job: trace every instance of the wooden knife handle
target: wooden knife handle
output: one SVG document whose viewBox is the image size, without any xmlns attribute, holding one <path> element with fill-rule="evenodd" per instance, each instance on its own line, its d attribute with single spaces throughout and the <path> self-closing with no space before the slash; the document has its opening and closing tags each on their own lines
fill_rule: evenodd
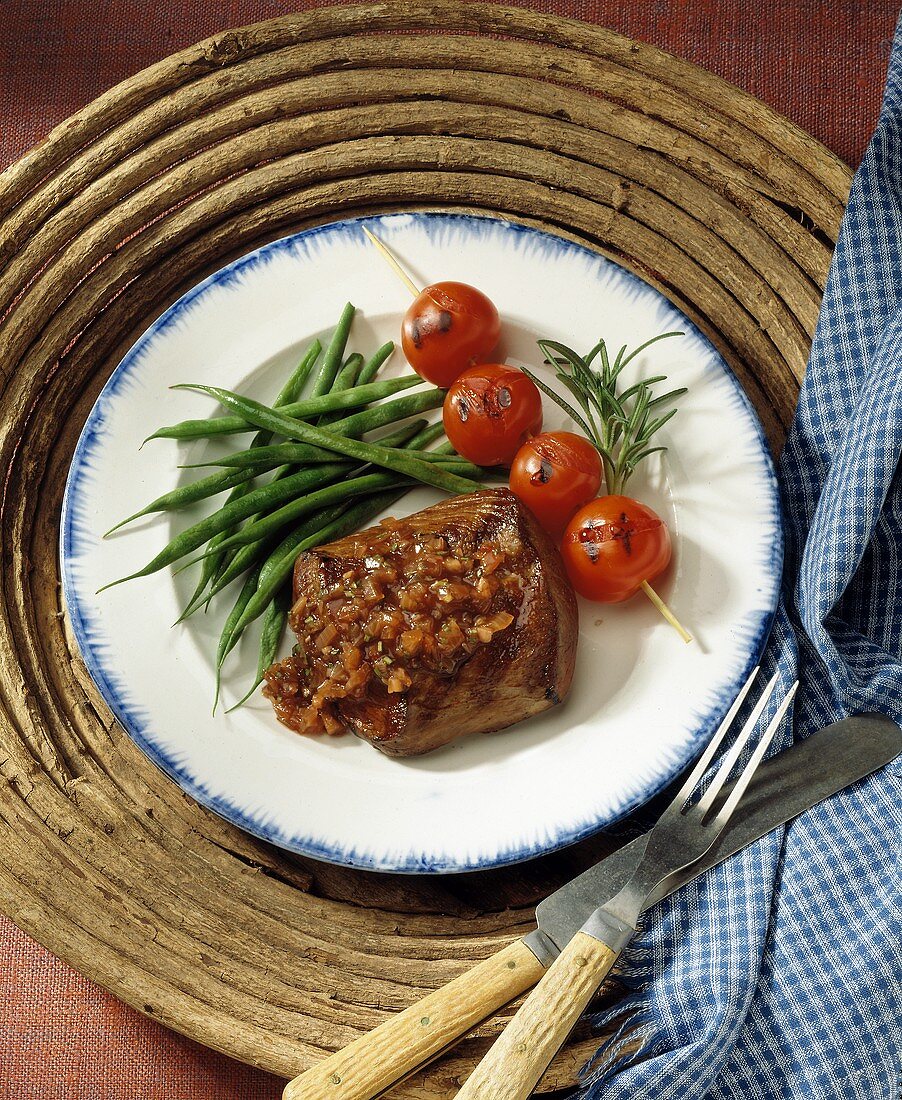
<svg viewBox="0 0 902 1100">
<path fill-rule="evenodd" d="M 361 1037 L 288 1083 L 283 1092 L 283 1100 L 370 1100 L 451 1046 L 467 1032 L 538 981 L 545 969 L 522 941 L 516 941 Z"/>
<path fill-rule="evenodd" d="M 578 932 L 544 975 L 536 987 L 462 1087 L 456 1100 L 525 1100 L 532 1092 L 547 1067 L 612 967 L 619 953 L 584 932 Z"/>
</svg>

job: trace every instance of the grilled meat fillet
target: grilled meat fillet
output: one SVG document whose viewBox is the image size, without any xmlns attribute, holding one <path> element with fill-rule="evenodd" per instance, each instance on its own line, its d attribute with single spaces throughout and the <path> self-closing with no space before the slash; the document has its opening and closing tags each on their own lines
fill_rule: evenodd
<svg viewBox="0 0 902 1100">
<path fill-rule="evenodd" d="M 283 723 L 301 732 L 338 732 L 349 729 L 388 755 L 407 756 L 424 753 L 464 735 L 502 729 L 560 702 L 571 687 L 578 625 L 576 602 L 556 546 L 507 489 L 493 489 L 448 499 L 402 520 L 387 519 L 380 525 L 300 555 L 295 566 L 291 625 L 299 639 L 293 656 L 268 670 L 266 691 Z"/>
</svg>

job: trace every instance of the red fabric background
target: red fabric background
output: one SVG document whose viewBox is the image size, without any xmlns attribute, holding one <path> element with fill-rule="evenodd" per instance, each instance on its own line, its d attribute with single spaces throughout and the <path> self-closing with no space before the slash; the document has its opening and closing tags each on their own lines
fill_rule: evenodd
<svg viewBox="0 0 902 1100">
<path fill-rule="evenodd" d="M 897 8 L 895 0 L 770 0 L 755 4 L 732 0 L 524 0 L 522 6 L 596 22 L 670 51 L 718 73 L 787 115 L 854 166 L 858 164 L 877 116 Z M 190 1042 L 133 1012 L 65 966 L 19 931 L 12 922 L 0 916 L 0 1100 L 276 1100 L 281 1083 Z M 158 5 L 125 0 L 1 0 L 0 5 L 0 168 L 5 167 L 68 115 L 113 84 L 170 53 L 218 31 L 313 5 L 265 0 L 226 0 L 221 3 L 174 0 Z"/>
</svg>

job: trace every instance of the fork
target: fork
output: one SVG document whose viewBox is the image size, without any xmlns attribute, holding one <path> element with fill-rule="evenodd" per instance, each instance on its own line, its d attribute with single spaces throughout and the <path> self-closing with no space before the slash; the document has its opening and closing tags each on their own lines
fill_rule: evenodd
<svg viewBox="0 0 902 1100">
<path fill-rule="evenodd" d="M 690 800 L 729 730 L 758 673 L 757 667 L 744 685 L 689 777 L 651 830 L 645 854 L 630 879 L 614 897 L 596 909 L 550 967 L 458 1093 L 458 1100 L 526 1100 L 634 933 L 647 899 L 664 880 L 695 863 L 709 850 L 732 815 L 790 705 L 799 683 L 792 684 L 767 726 L 724 804 L 715 811 L 713 805 L 732 769 L 754 735 L 760 719 L 777 685 L 778 673 L 768 683 L 731 748 L 726 752 L 711 782 L 695 802 Z"/>
</svg>

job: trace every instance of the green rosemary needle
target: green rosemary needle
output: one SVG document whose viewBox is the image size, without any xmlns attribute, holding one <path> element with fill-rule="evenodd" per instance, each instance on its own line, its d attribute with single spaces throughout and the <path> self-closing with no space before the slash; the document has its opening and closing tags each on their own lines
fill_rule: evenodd
<svg viewBox="0 0 902 1100">
<path fill-rule="evenodd" d="M 571 417 L 596 447 L 602 460 L 608 494 L 620 494 L 639 463 L 652 454 L 666 450 L 663 446 L 650 446 L 652 438 L 676 413 L 676 407 L 661 412 L 661 406 L 674 401 L 687 392 L 685 388 L 676 388 L 656 396 L 653 387 L 666 380 L 665 374 L 638 381 L 618 393 L 618 381 L 623 370 L 642 352 L 659 341 L 684 334 L 674 330 L 656 336 L 631 351 L 624 345 L 612 361 L 605 340 L 601 338 L 586 356 L 582 356 L 555 340 L 539 340 L 538 345 L 558 380 L 572 396 L 579 409 L 547 386 L 527 368 L 522 368 L 542 391 Z"/>
</svg>

